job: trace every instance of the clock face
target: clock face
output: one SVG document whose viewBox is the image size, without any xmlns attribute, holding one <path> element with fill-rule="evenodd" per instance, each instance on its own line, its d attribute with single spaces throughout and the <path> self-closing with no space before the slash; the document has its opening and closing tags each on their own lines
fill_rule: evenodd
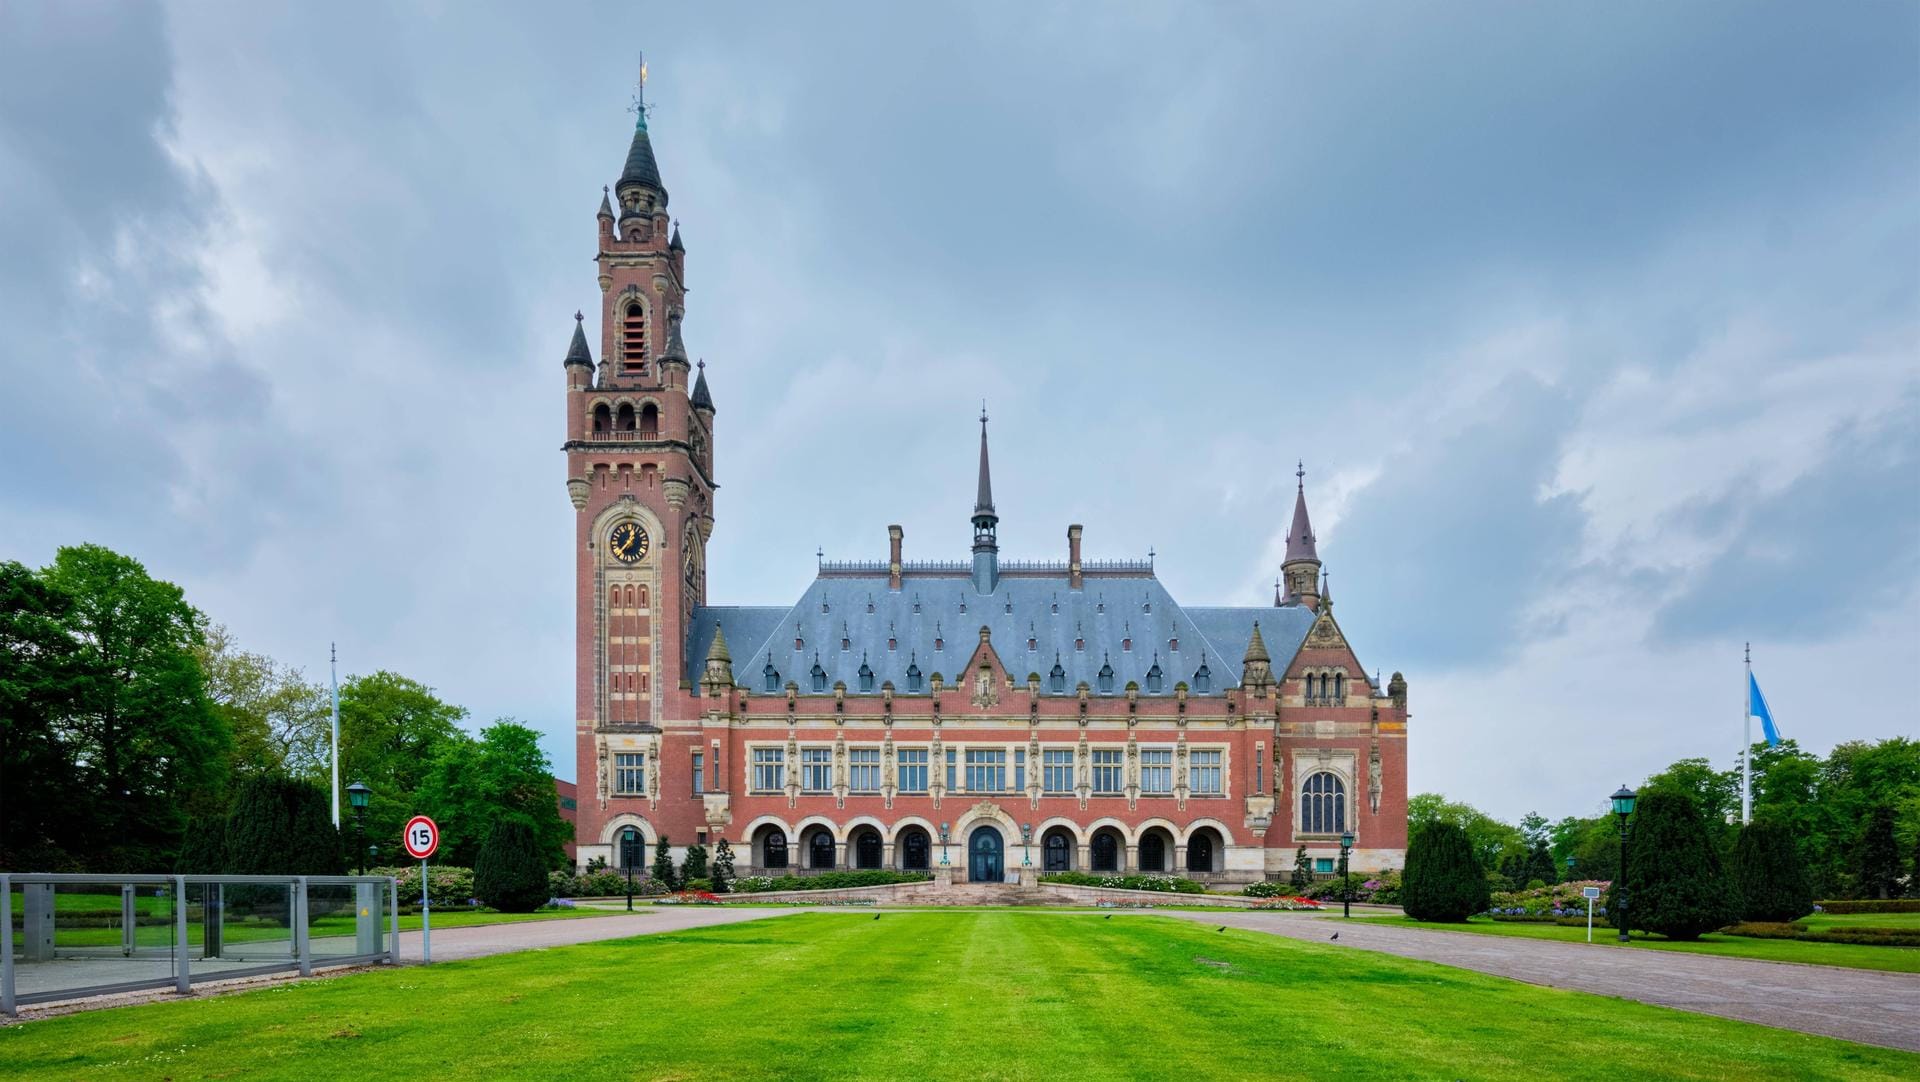
<svg viewBox="0 0 1920 1082">
<path fill-rule="evenodd" d="M 649 548 L 649 537 L 644 529 L 632 522 L 622 522 L 614 527 L 609 534 L 609 550 L 616 559 L 625 564 L 636 563 L 645 557 Z"/>
</svg>

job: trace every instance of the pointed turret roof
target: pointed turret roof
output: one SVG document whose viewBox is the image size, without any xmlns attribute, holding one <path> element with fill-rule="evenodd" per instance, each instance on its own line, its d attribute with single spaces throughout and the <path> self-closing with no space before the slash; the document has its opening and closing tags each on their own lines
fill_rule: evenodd
<svg viewBox="0 0 1920 1082">
<path fill-rule="evenodd" d="M 1280 607 L 1283 605 L 1282 582 L 1280 578 L 1276 578 L 1274 586 L 1274 607 Z"/>
<path fill-rule="evenodd" d="M 1264 663 L 1270 663 L 1271 659 L 1261 634 L 1259 623 L 1255 620 L 1242 665 L 1249 665 L 1257 662 Z"/>
<path fill-rule="evenodd" d="M 644 107 L 639 112 L 636 127 L 622 173 L 616 186 L 623 191 L 631 187 L 639 187 L 651 189 L 659 193 L 659 205 L 665 206 L 668 199 L 650 141 Z"/>
<path fill-rule="evenodd" d="M 699 372 L 691 396 L 691 403 L 696 410 L 703 410 L 709 412 L 714 412 L 714 407 L 707 382 L 704 373 L 704 359 L 698 363 Z"/>
<path fill-rule="evenodd" d="M 676 219 L 674 223 L 668 250 L 678 252 L 684 252 L 685 249 L 681 239 L 678 223 Z"/>
<path fill-rule="evenodd" d="M 603 199 L 598 212 L 598 218 L 612 219 L 614 216 L 608 193 L 608 188 L 603 185 Z"/>
<path fill-rule="evenodd" d="M 1317 552 L 1304 496 L 1304 465 L 1300 463 L 1296 472 L 1298 483 L 1295 508 L 1287 539 L 1286 562 L 1304 560 L 1318 561 Z"/>
<path fill-rule="evenodd" d="M 988 417 L 983 403 L 982 413 L 980 419 L 982 427 L 981 434 L 976 504 L 974 511 L 975 516 L 995 516 L 991 490 L 987 430 Z"/>
<path fill-rule="evenodd" d="M 669 341 L 666 349 L 661 356 L 662 360 L 676 360 L 685 363 L 689 358 L 681 333 L 681 320 L 673 317 L 670 321 Z"/>
<path fill-rule="evenodd" d="M 563 366 L 581 365 L 591 368 L 593 362 L 583 327 L 583 313 L 576 311 L 576 326 Z"/>
<path fill-rule="evenodd" d="M 730 663 L 732 659 L 727 645 L 723 628 L 716 622 L 714 638 L 708 649 L 706 656 L 706 661 L 722 661 Z"/>
</svg>

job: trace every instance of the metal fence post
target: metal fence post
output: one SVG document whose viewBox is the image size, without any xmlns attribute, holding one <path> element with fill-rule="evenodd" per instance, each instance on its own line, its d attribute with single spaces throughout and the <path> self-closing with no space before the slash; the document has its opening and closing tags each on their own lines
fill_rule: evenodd
<svg viewBox="0 0 1920 1082">
<path fill-rule="evenodd" d="M 121 891 L 122 935 L 122 951 L 124 956 L 132 958 L 137 948 L 136 930 L 138 921 L 136 896 L 136 888 L 131 884 L 122 884 Z"/>
<path fill-rule="evenodd" d="M 190 992 L 190 953 L 188 947 L 188 929 L 186 879 L 185 875 L 175 875 L 173 879 L 174 887 L 175 931 L 173 947 L 175 965 L 177 993 L 184 995 Z"/>
<path fill-rule="evenodd" d="M 312 970 L 308 913 L 309 903 L 306 877 L 301 876 L 294 879 L 295 903 L 293 907 L 296 920 L 294 942 L 300 976 L 312 976 Z"/>
<path fill-rule="evenodd" d="M 389 877 L 387 881 L 390 906 L 391 934 L 389 941 L 389 964 L 398 965 L 400 960 L 399 950 L 400 920 L 398 909 L 398 889 L 397 878 Z"/>
<path fill-rule="evenodd" d="M 0 1013 L 10 1017 L 17 1016 L 15 997 L 11 892 L 11 877 L 0 873 Z"/>
</svg>

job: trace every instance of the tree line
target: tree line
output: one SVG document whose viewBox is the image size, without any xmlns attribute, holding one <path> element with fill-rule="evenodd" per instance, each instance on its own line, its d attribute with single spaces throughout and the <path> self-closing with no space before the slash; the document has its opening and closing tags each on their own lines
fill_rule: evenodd
<svg viewBox="0 0 1920 1082">
<path fill-rule="evenodd" d="M 329 819 L 331 692 L 299 669 L 242 649 L 231 634 L 189 603 L 180 586 L 150 577 L 138 561 L 96 544 L 62 547 L 46 568 L 0 561 L 0 868 L 25 871 L 325 873 L 359 864 L 400 863 L 399 829 L 413 813 L 431 814 L 443 829 L 438 860 L 471 866 L 491 825 L 504 819 L 526 824 L 531 843 L 553 868 L 562 867 L 569 829 L 559 813 L 550 764 L 534 730 L 505 717 L 471 735 L 468 710 L 438 698 L 431 687 L 389 670 L 350 677 L 340 685 L 340 783 L 364 782 L 374 791 L 363 825 L 371 853 L 361 854 L 346 796 L 341 793 L 342 831 L 336 836 Z"/>
<path fill-rule="evenodd" d="M 1789 846 L 1814 896 L 1822 898 L 1887 898 L 1920 885 L 1920 741 L 1896 737 L 1878 741 L 1841 743 L 1824 758 L 1802 750 L 1790 739 L 1777 747 L 1755 744 L 1752 755 L 1752 819 Z M 1409 799 L 1410 835 L 1435 822 L 1457 827 L 1480 867 L 1493 873 L 1496 889 L 1522 890 L 1532 881 L 1613 880 L 1619 876 L 1620 833 L 1615 817 L 1605 808 L 1590 816 L 1568 815 L 1554 822 L 1533 811 L 1513 825 L 1440 794 L 1424 793 Z M 1715 768 L 1707 758 L 1680 759 L 1634 787 L 1642 801 L 1656 794 L 1683 797 L 1695 812 L 1703 841 L 1729 868 L 1741 839 L 1739 770 Z"/>
</svg>

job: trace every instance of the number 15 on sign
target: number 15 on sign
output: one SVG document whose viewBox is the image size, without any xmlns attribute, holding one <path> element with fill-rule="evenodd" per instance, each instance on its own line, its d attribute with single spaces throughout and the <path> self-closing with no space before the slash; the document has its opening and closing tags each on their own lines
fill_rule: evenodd
<svg viewBox="0 0 1920 1082">
<path fill-rule="evenodd" d="M 431 963 L 430 937 L 430 898 L 428 890 L 428 860 L 437 849 L 440 833 L 436 823 L 426 815 L 416 815 L 409 820 L 403 829 L 403 846 L 408 855 L 421 861 L 423 963 Z"/>
</svg>

